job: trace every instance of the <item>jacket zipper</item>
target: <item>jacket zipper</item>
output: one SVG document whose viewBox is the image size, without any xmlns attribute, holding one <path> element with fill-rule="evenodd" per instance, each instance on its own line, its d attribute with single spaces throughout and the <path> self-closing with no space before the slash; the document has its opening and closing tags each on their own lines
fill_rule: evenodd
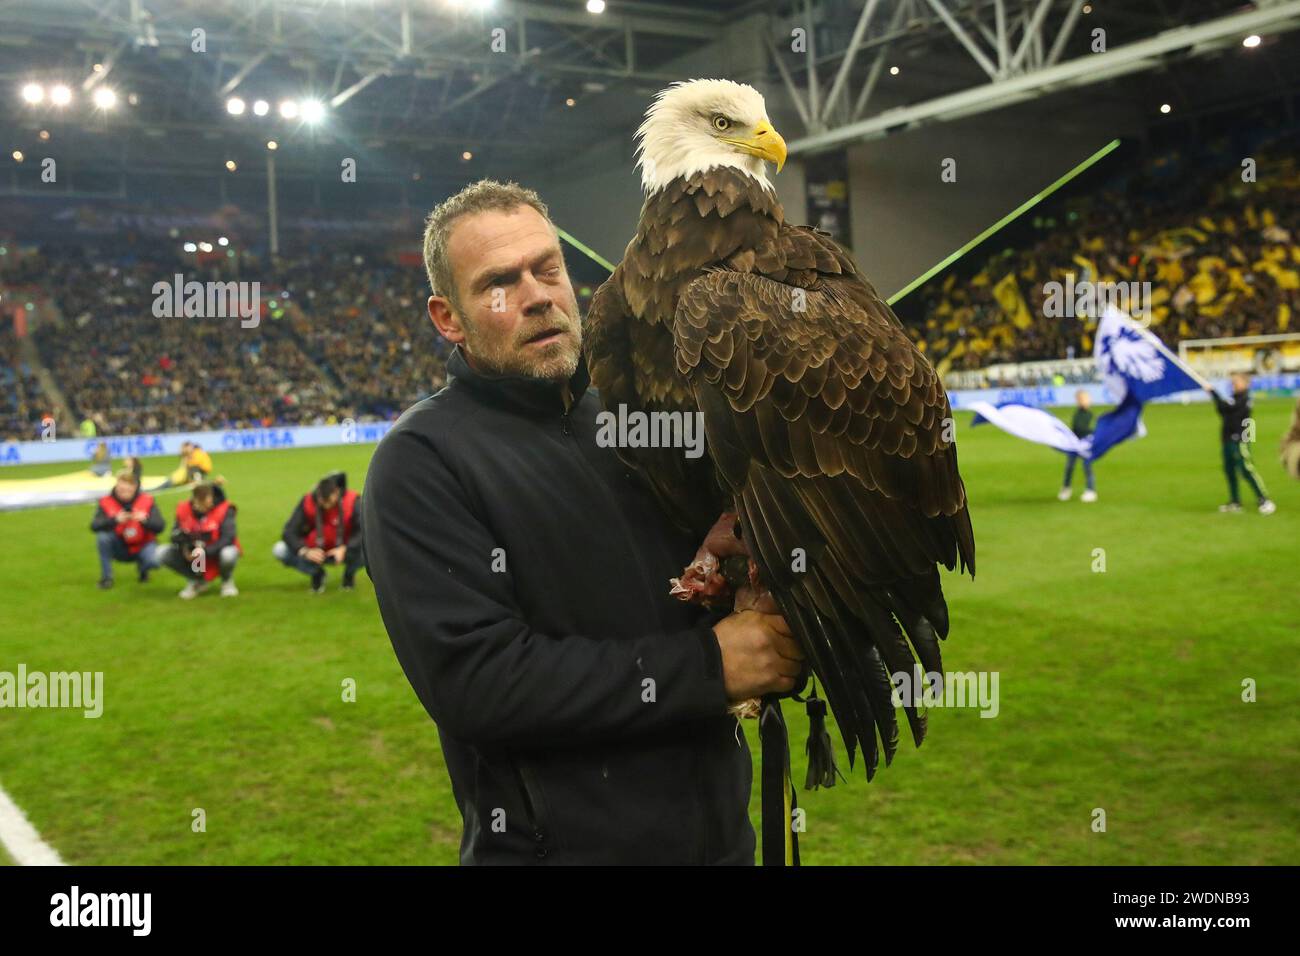
<svg viewBox="0 0 1300 956">
<path fill-rule="evenodd" d="M 542 812 L 541 802 L 538 798 L 538 789 L 531 769 L 526 766 L 522 759 L 515 758 L 514 764 L 523 795 L 529 824 L 535 844 L 535 854 L 538 860 L 545 860 L 550 852 Z"/>
<path fill-rule="evenodd" d="M 691 761 L 701 816 L 707 815 L 708 795 L 698 752 L 692 748 Z M 700 829 L 697 844 L 700 848 L 701 853 L 700 864 L 707 864 L 709 852 L 706 822 Z M 604 479 L 591 465 L 579 447 L 575 451 L 584 468 L 593 475 L 598 487 L 604 487 Z M 562 433 L 566 436 L 573 436 L 570 426 L 569 409 L 562 414 Z M 626 539 L 630 540 L 631 529 L 623 515 L 621 510 L 615 507 Z M 649 580 L 649 574 L 638 553 L 633 548 L 633 554 L 643 578 Z M 607 489 L 605 494 L 611 494 Z"/>
</svg>

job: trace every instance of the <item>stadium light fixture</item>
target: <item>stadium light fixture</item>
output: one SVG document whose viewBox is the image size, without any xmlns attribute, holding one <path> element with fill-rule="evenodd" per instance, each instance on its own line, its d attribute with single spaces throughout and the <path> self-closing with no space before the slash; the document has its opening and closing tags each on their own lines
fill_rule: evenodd
<svg viewBox="0 0 1300 956">
<path fill-rule="evenodd" d="M 576 100 L 570 97 L 565 100 L 565 106 L 571 108 L 576 105 Z"/>
<path fill-rule="evenodd" d="M 43 141 L 48 141 L 51 135 L 48 130 L 43 129 L 39 131 L 39 138 Z"/>
<path fill-rule="evenodd" d="M 217 243 L 220 246 L 224 247 L 229 245 L 229 241 L 227 237 L 222 236 L 218 238 Z"/>
<path fill-rule="evenodd" d="M 106 111 L 112 109 L 116 106 L 118 99 L 116 92 L 112 89 L 104 86 L 95 87 L 92 97 L 95 108 Z"/>
<path fill-rule="evenodd" d="M 897 76 L 900 72 L 900 67 L 896 66 L 891 66 L 889 71 L 891 75 Z"/>
<path fill-rule="evenodd" d="M 192 242 L 187 242 L 183 244 L 183 249 L 185 252 L 192 253 L 197 251 L 197 245 Z"/>
<path fill-rule="evenodd" d="M 279 110 L 281 116 L 286 119 L 295 119 L 299 114 L 299 104 L 293 100 L 285 100 L 280 103 Z"/>
<path fill-rule="evenodd" d="M 267 142 L 267 150 L 274 151 L 278 149 L 278 144 L 275 140 L 271 140 Z"/>
<path fill-rule="evenodd" d="M 21 163 L 24 161 L 24 154 L 19 150 L 13 150 L 12 157 L 16 163 Z"/>
<path fill-rule="evenodd" d="M 1172 106 L 1167 103 L 1163 103 L 1160 108 L 1160 112 L 1163 114 L 1169 114 L 1172 110 Z"/>
<path fill-rule="evenodd" d="M 301 115 L 303 120 L 310 124 L 315 124 L 321 122 L 325 115 L 325 106 L 322 101 L 314 99 L 309 99 L 301 102 Z"/>
<path fill-rule="evenodd" d="M 227 160 L 225 164 L 225 168 L 230 172 L 234 172 L 238 169 L 237 164 L 234 160 Z"/>
<path fill-rule="evenodd" d="M 605 0 L 587 0 L 586 7 L 587 11 L 592 14 L 600 14 L 604 12 L 606 8 L 606 4 Z"/>
<path fill-rule="evenodd" d="M 62 84 L 58 84 L 51 89 L 50 94 L 51 102 L 57 106 L 66 106 L 71 102 L 72 96 L 70 88 Z"/>
<path fill-rule="evenodd" d="M 467 162 L 473 159 L 473 153 L 467 150 L 461 153 L 461 160 Z"/>
<path fill-rule="evenodd" d="M 36 83 L 27 83 L 21 89 L 21 96 L 26 103 L 33 105 L 39 104 L 45 98 L 45 91 L 43 87 Z"/>
<path fill-rule="evenodd" d="M 246 107 L 245 101 L 238 97 L 230 97 L 226 103 L 226 109 L 229 114 L 235 116 L 239 116 L 244 114 Z"/>
<path fill-rule="evenodd" d="M 269 111 L 269 104 L 267 101 L 259 99 L 254 102 L 253 107 L 254 114 L 258 116 L 265 116 Z"/>
<path fill-rule="evenodd" d="M 213 247 L 211 243 L 205 241 L 199 243 L 198 246 L 199 251 L 206 253 L 209 253 L 213 251 Z"/>
<path fill-rule="evenodd" d="M 1242 45 L 1247 48 L 1254 48 L 1259 46 L 1261 42 L 1261 36 L 1253 34 L 1243 38 Z"/>
</svg>

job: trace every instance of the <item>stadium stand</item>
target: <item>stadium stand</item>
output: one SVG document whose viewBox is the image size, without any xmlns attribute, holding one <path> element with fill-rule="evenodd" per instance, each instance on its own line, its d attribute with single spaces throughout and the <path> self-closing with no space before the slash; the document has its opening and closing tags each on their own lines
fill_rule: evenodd
<svg viewBox="0 0 1300 956">
<path fill-rule="evenodd" d="M 104 434 L 388 420 L 444 383 L 448 344 L 433 332 L 425 314 L 427 279 L 417 263 L 372 248 L 301 251 L 266 264 L 247 251 L 182 256 L 175 242 L 155 238 L 114 251 L 48 243 L 36 253 L 5 257 L 0 282 L 52 305 L 52 320 L 37 323 L 33 339 L 75 422 L 89 417 Z M 1154 331 L 1171 346 L 1186 340 L 1297 331 L 1291 320 L 1300 298 L 1300 170 L 1296 166 L 1297 136 L 1293 131 L 1257 151 L 1258 183 L 1242 185 L 1239 147 L 1166 152 L 1129 175 L 1072 200 L 1035 220 L 1030 240 L 1000 250 L 923 287 L 910 333 L 955 388 L 1090 382 L 1093 320 L 1046 315 L 1047 283 L 1067 279 L 1152 283 L 1149 320 Z M 257 328 L 241 329 L 238 319 L 171 319 L 152 316 L 153 284 L 179 273 L 199 281 L 254 277 L 261 282 L 261 316 Z M 0 377 L 5 385 L 0 428 L 9 439 L 37 437 L 43 390 L 11 329 L 0 335 Z"/>
<path fill-rule="evenodd" d="M 985 369 L 1007 363 L 1069 359 L 1091 355 L 1095 322 L 1072 317 L 1049 318 L 1045 313 L 1046 284 L 1073 273 L 1076 281 L 1151 282 L 1150 326 L 1169 346 L 1183 340 L 1297 331 L 1292 319 L 1300 296 L 1300 172 L 1295 161 L 1297 138 L 1294 132 L 1255 154 L 1258 181 L 1247 186 L 1242 180 L 1242 151 L 1220 143 L 1217 151 L 1194 159 L 1181 151 L 1163 154 L 1125 180 L 1071 202 L 1060 219 L 1047 215 L 1034 220 L 1040 236 L 1035 241 L 988 255 L 973 276 L 948 275 L 921 290 L 923 324 L 913 325 L 912 335 L 942 372 Z"/>
<path fill-rule="evenodd" d="M 334 255 L 280 260 L 275 269 L 263 269 L 249 258 L 200 266 L 157 249 L 115 260 L 81 248 L 45 248 L 2 277 L 10 287 L 33 278 L 56 308 L 54 320 L 39 324 L 34 334 L 40 358 L 60 385 L 74 419 L 91 418 L 103 434 L 307 424 L 390 418 L 443 383 L 442 347 L 423 316 L 424 273 L 415 267 L 389 267 L 350 254 L 347 269 L 339 269 Z M 230 280 L 236 273 L 262 275 L 260 322 L 255 328 L 241 328 L 239 318 L 157 318 L 151 311 L 153 285 L 177 273 L 189 280 Z M 23 380 L 19 390 L 6 389 L 5 430 L 21 438 L 33 438 L 31 399 L 40 392 L 35 377 L 19 360 L 12 330 L 3 339 L 4 376 Z"/>
<path fill-rule="evenodd" d="M 420 397 L 440 387 L 446 379 L 442 367 L 451 347 L 433 332 L 425 313 L 428 281 L 420 268 L 377 264 L 360 254 L 342 254 L 324 257 L 306 257 L 281 265 L 280 282 L 300 308 L 290 322 L 296 339 L 363 417 L 391 418 Z"/>
<path fill-rule="evenodd" d="M 38 437 L 40 421 L 46 410 L 41 386 L 34 371 L 22 354 L 20 343 L 11 327 L 0 324 L 0 437 L 6 441 L 29 440 Z"/>
</svg>

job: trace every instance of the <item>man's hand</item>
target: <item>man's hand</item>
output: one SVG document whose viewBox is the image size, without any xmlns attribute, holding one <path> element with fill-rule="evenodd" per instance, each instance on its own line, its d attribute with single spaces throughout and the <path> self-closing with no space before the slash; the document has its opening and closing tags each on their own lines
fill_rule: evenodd
<svg viewBox="0 0 1300 956">
<path fill-rule="evenodd" d="M 347 549 L 345 545 L 341 545 L 327 552 L 326 551 L 327 556 L 333 559 L 339 564 L 345 563 L 344 562 Z"/>
<path fill-rule="evenodd" d="M 124 510 L 117 512 L 114 520 L 116 524 L 122 524 L 129 520 L 132 515 Z"/>
<path fill-rule="evenodd" d="M 137 510 L 130 513 L 130 517 L 137 522 L 143 523 L 148 518 L 148 514 Z"/>
<path fill-rule="evenodd" d="M 749 610 L 732 614 L 717 623 L 713 629 L 721 650 L 725 690 L 730 700 L 741 701 L 771 693 L 786 693 L 794 689 L 804 655 L 782 616 Z"/>
<path fill-rule="evenodd" d="M 309 562 L 320 565 L 325 560 L 326 554 L 322 549 L 313 547 L 300 552 Z"/>
</svg>

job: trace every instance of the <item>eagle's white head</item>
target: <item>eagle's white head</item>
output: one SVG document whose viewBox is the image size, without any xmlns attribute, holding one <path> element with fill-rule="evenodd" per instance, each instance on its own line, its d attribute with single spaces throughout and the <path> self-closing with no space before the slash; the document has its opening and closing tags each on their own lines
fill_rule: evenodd
<svg viewBox="0 0 1300 956">
<path fill-rule="evenodd" d="M 660 92 L 646 113 L 646 117 L 636 134 L 643 189 L 649 195 L 675 179 L 719 166 L 733 167 L 750 175 L 769 190 L 773 188 L 766 175 L 764 161 L 776 163 L 779 172 L 786 158 L 786 144 L 768 120 L 763 96 L 750 85 L 719 79 L 699 79 L 676 83 Z"/>
</svg>

